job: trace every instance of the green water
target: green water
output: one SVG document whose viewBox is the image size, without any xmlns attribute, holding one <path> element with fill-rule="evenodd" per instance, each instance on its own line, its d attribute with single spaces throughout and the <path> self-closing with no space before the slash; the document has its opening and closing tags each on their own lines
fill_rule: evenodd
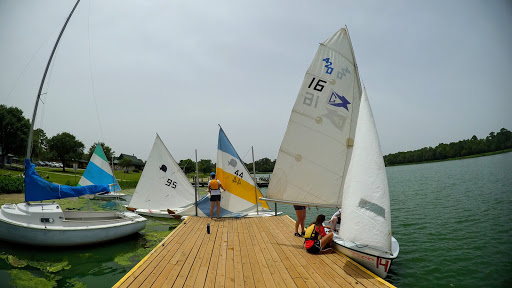
<svg viewBox="0 0 512 288">
<path fill-rule="evenodd" d="M 462 160 L 387 168 L 390 191 L 393 235 L 400 243 L 400 254 L 394 262 L 386 280 L 398 287 L 512 287 L 512 195 L 512 153 Z M 149 218 L 147 228 L 139 234 L 113 242 L 101 245 L 62 249 L 34 248 L 0 242 L 0 287 L 53 287 L 111 287 L 145 256 L 178 222 L 174 220 Z M 330 217 L 334 209 L 308 209 L 306 223 L 311 223 L 320 212 Z M 295 219 L 295 213 L 291 205 L 278 205 L 278 210 Z M 105 209 L 111 207 L 112 202 L 101 203 Z"/>
<path fill-rule="evenodd" d="M 400 254 L 394 262 L 386 280 L 398 287 L 512 287 L 512 152 L 484 157 L 426 164 L 391 167 L 386 168 L 390 192 L 393 236 L 397 239 L 400 245 Z M 307 213 L 306 224 L 313 222 L 316 216 L 321 213 L 329 218 L 335 211 L 331 209 L 309 209 Z M 278 209 L 296 219 L 292 206 L 278 204 Z"/>
</svg>

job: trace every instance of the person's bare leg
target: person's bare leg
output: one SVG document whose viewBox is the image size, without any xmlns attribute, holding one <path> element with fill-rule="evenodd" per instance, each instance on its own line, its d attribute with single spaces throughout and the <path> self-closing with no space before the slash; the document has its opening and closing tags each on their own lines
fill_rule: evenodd
<svg viewBox="0 0 512 288">
<path fill-rule="evenodd" d="M 216 202 L 209 202 L 211 203 L 210 212 L 210 218 L 214 219 L 213 218 L 213 211 L 215 203 Z"/>
<path fill-rule="evenodd" d="M 323 249 L 319 252 L 322 254 L 332 253 L 332 248 L 329 248 L 324 250 L 324 247 L 328 246 L 332 241 L 333 239 L 333 234 L 334 233 L 330 232 L 324 237 L 323 236 L 321 240 L 320 238 L 320 245 L 322 248 Z"/>
<path fill-rule="evenodd" d="M 301 219 L 302 215 L 301 217 L 301 211 L 303 210 L 295 210 L 297 218 L 296 222 L 295 223 L 295 233 L 298 233 L 298 229 Z"/>
<path fill-rule="evenodd" d="M 220 201 L 216 201 L 217 205 L 217 218 L 220 219 Z"/>
<path fill-rule="evenodd" d="M 306 211 L 305 209 L 300 211 L 302 211 L 302 221 L 301 219 L 302 232 L 304 235 L 305 231 L 305 221 L 306 215 Z"/>
</svg>

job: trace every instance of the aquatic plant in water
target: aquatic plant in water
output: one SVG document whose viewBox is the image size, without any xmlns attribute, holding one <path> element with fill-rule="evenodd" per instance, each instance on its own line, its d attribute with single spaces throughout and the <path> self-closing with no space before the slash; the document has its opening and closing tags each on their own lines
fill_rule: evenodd
<svg viewBox="0 0 512 288">
<path fill-rule="evenodd" d="M 37 277 L 33 275 L 29 271 L 14 269 L 9 271 L 11 278 L 11 285 L 18 288 L 31 288 L 35 287 L 42 288 L 49 288 L 57 286 L 56 279 L 50 278 L 52 279 L 48 279 Z"/>
</svg>

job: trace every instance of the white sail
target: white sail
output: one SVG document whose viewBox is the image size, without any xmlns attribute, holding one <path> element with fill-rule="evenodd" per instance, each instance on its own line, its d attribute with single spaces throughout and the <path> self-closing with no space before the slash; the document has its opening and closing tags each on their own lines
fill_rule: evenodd
<svg viewBox="0 0 512 288">
<path fill-rule="evenodd" d="M 371 108 L 364 89 L 361 102 L 353 151 L 347 175 L 347 180 L 344 185 L 343 202 L 339 235 L 342 239 L 366 245 L 387 252 L 391 252 L 391 220 L 389 194 L 386 172 L 377 132 Z"/>
<path fill-rule="evenodd" d="M 360 101 L 361 87 L 352 46 L 346 29 L 341 29 L 321 44 L 306 74 L 291 114 L 286 132 L 280 148 L 273 174 L 268 189 L 267 198 L 312 204 L 320 204 L 337 206 L 341 205 L 342 189 L 351 153 Z"/>
<path fill-rule="evenodd" d="M 184 173 L 174 159 L 158 135 L 157 134 L 147 162 L 129 205 L 129 207 L 139 209 L 164 210 L 177 208 L 192 204 L 195 202 L 195 190 Z"/>
</svg>

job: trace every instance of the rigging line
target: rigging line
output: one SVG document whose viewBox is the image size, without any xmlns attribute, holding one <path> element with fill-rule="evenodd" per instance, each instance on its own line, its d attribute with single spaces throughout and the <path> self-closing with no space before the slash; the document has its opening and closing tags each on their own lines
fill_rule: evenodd
<svg viewBox="0 0 512 288">
<path fill-rule="evenodd" d="M 31 57 L 29 61 L 27 62 L 22 71 L 14 82 L 12 87 L 7 95 L 3 98 L 2 103 L 7 103 L 7 102 L 9 98 L 16 86 L 16 84 L 24 73 L 27 71 L 27 68 L 34 59 L 35 57 L 39 52 L 42 48 L 44 46 L 48 43 L 50 39 L 49 39 L 56 31 L 59 28 L 60 24 L 55 26 L 57 27 L 53 29 L 51 33 L 50 32 L 46 38 L 45 36 L 46 42 L 45 40 Z"/>
<path fill-rule="evenodd" d="M 98 110 L 98 106 L 97 101 L 95 95 L 95 91 L 93 78 L 92 69 L 91 46 L 90 27 L 90 20 L 91 2 L 93 1 L 89 1 L 89 7 L 87 21 L 88 19 L 87 31 L 88 29 L 88 45 L 89 65 L 90 71 L 89 69 L 90 74 L 91 86 L 91 90 L 92 96 L 94 100 L 96 113 L 102 139 L 105 144 L 105 138 L 104 136 L 102 127 Z"/>
</svg>

